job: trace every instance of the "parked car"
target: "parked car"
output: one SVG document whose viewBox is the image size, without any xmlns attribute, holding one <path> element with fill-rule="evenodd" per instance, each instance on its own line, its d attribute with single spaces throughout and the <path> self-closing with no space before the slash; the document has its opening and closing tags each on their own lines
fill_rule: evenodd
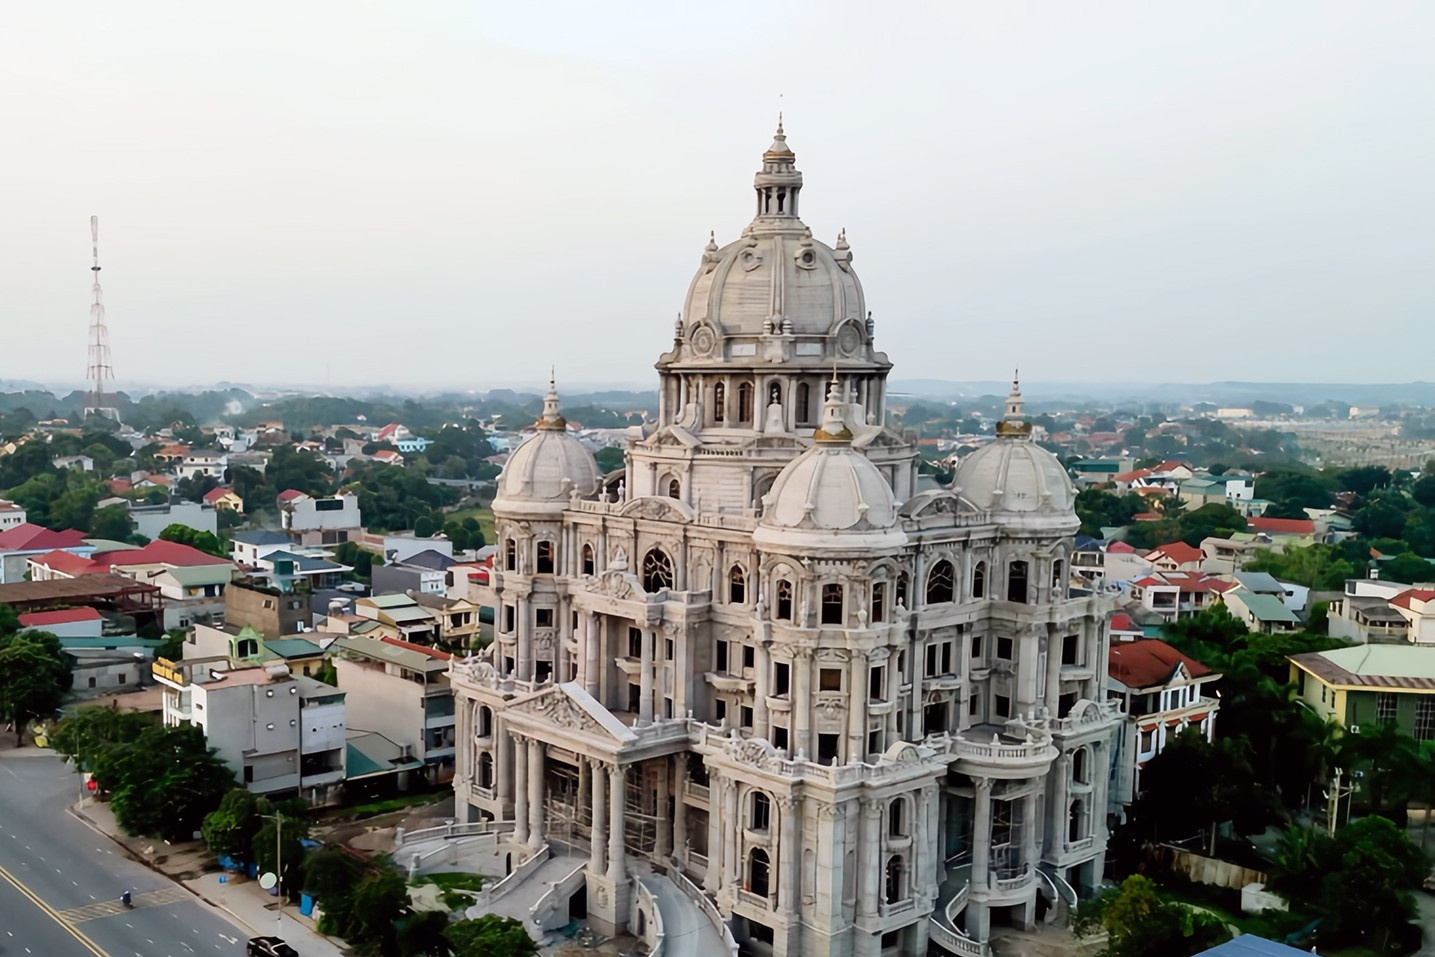
<svg viewBox="0 0 1435 957">
<path fill-rule="evenodd" d="M 246 957 L 298 957 L 298 953 L 282 939 L 270 936 L 252 938 L 247 942 L 246 951 Z"/>
</svg>

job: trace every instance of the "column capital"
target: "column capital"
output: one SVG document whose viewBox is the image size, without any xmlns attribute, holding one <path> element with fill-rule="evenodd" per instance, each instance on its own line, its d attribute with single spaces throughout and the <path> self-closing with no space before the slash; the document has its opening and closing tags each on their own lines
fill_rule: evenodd
<svg viewBox="0 0 1435 957">
<path fill-rule="evenodd" d="M 864 797 L 860 798 L 861 814 L 865 817 L 874 818 L 880 815 L 885 803 L 878 798 Z"/>
<path fill-rule="evenodd" d="M 993 784 L 992 778 L 974 778 L 974 786 L 978 792 L 984 792 L 988 793 L 992 790 Z"/>
</svg>

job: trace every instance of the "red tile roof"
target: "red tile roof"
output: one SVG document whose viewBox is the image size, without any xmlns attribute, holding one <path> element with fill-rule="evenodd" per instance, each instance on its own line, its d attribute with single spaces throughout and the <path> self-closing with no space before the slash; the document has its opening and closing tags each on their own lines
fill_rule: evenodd
<svg viewBox="0 0 1435 957">
<path fill-rule="evenodd" d="M 1160 546 L 1156 549 L 1144 556 L 1147 561 L 1155 561 L 1164 556 L 1179 564 L 1183 564 L 1202 560 L 1204 556 L 1201 548 L 1178 541 Z"/>
<path fill-rule="evenodd" d="M 1110 645 L 1108 657 L 1108 675 L 1129 688 L 1148 688 L 1165 684 L 1183 663 L 1193 678 L 1212 674 L 1211 669 L 1182 654 L 1160 639 L 1148 638 Z"/>
<path fill-rule="evenodd" d="M 1247 520 L 1247 531 L 1259 533 L 1301 535 L 1309 535 L 1314 533 L 1314 522 L 1309 519 L 1289 519 L 1253 517 Z"/>
<path fill-rule="evenodd" d="M 108 566 L 100 565 L 75 553 L 61 550 L 54 550 L 42 555 L 34 557 L 31 561 L 69 577 L 76 577 L 89 574 L 108 574 Z"/>
<path fill-rule="evenodd" d="M 154 564 L 162 564 L 174 567 L 193 567 L 222 564 L 230 564 L 229 559 L 211 555 L 186 544 L 161 540 L 155 540 L 138 549 L 121 550 L 94 554 L 93 561 L 97 564 L 111 565 L 123 567 Z"/>
<path fill-rule="evenodd" d="M 1142 468 L 1112 476 L 1112 482 L 1129 482 L 1152 475 L 1152 470 L 1148 468 Z"/>
<path fill-rule="evenodd" d="M 85 533 L 70 529 L 54 531 L 33 523 L 25 522 L 0 533 L 0 551 L 39 550 L 65 549 L 84 546 Z"/>
<path fill-rule="evenodd" d="M 132 484 L 129 479 L 121 478 L 113 478 L 106 481 L 112 492 L 118 494 L 132 489 Z"/>
<path fill-rule="evenodd" d="M 1144 587 L 1168 585 L 1163 579 L 1151 576 L 1148 576 L 1133 582 L 1135 586 Z"/>
<path fill-rule="evenodd" d="M 1113 633 L 1122 632 L 1131 632 L 1138 633 L 1143 630 L 1136 626 L 1131 620 L 1129 615 L 1124 613 L 1117 613 L 1112 615 L 1110 622 L 1110 629 Z"/>
<path fill-rule="evenodd" d="M 1110 544 L 1107 549 L 1107 553 L 1126 554 L 1135 554 L 1135 548 L 1129 544 L 1123 541 L 1117 541 Z"/>
<path fill-rule="evenodd" d="M 1190 469 L 1190 464 L 1180 460 L 1168 460 L 1162 462 L 1155 467 L 1155 471 L 1164 472 L 1169 472 L 1179 468 L 1183 468 Z"/>
<path fill-rule="evenodd" d="M 205 502 L 214 503 L 226 495 L 233 494 L 231 490 L 221 487 L 217 487 L 204 494 L 203 499 Z"/>
<path fill-rule="evenodd" d="M 1170 584 L 1178 586 L 1182 592 L 1199 592 L 1214 591 L 1220 593 L 1237 587 L 1236 583 L 1226 581 L 1198 572 L 1187 572 L 1181 573 L 1174 572 L 1163 574 L 1163 578 Z"/>
<path fill-rule="evenodd" d="M 374 452 L 372 458 L 384 461 L 399 459 L 403 456 L 397 451 L 386 449 L 381 449 Z"/>
<path fill-rule="evenodd" d="M 102 616 L 95 609 L 88 607 L 75 608 L 28 613 L 19 616 L 19 621 L 22 627 L 42 627 L 48 625 L 102 620 Z"/>
<path fill-rule="evenodd" d="M 186 454 L 190 451 L 190 446 L 182 444 L 176 444 L 163 447 L 154 453 L 157 456 L 182 456 Z"/>
<path fill-rule="evenodd" d="M 381 636 L 381 640 L 392 645 L 426 654 L 430 656 L 446 660 L 452 659 L 452 654 L 434 648 L 400 640 L 387 636 Z"/>
<path fill-rule="evenodd" d="M 288 502 L 303 497 L 307 497 L 304 492 L 290 488 L 278 494 L 277 499 L 280 502 Z"/>
<path fill-rule="evenodd" d="M 1413 600 L 1427 603 L 1435 598 L 1435 590 L 1411 588 L 1401 592 L 1390 600 L 1390 604 L 1410 610 Z"/>
</svg>

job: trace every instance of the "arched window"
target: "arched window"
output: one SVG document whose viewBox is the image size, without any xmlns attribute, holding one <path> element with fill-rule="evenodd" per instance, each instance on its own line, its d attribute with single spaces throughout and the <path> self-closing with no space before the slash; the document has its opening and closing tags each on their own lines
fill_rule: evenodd
<svg viewBox="0 0 1435 957">
<path fill-rule="evenodd" d="M 738 386 L 738 420 L 740 425 L 753 424 L 753 388 L 751 383 L 744 382 Z"/>
<path fill-rule="evenodd" d="M 505 570 L 516 570 L 516 541 L 510 538 L 505 541 Z"/>
<path fill-rule="evenodd" d="M 770 860 L 765 850 L 761 848 L 753 848 L 749 855 L 747 890 L 754 895 L 761 897 L 767 897 L 769 893 Z"/>
<path fill-rule="evenodd" d="M 927 604 L 950 603 L 954 597 L 954 569 L 952 563 L 946 560 L 941 560 L 932 567 L 928 574 L 925 600 Z"/>
<path fill-rule="evenodd" d="M 1052 580 L 1052 594 L 1053 600 L 1061 600 L 1066 597 L 1067 589 L 1067 584 L 1065 578 L 1065 569 L 1063 560 L 1058 559 L 1053 563 Z"/>
<path fill-rule="evenodd" d="M 892 801 L 889 806 L 889 837 L 906 837 L 905 806 L 905 800 L 898 798 Z"/>
<path fill-rule="evenodd" d="M 871 600 L 871 622 L 876 623 L 886 622 L 887 618 L 886 596 L 887 592 L 887 583 L 882 581 L 872 583 Z"/>
<path fill-rule="evenodd" d="M 668 556 L 660 549 L 652 548 L 645 554 L 642 565 L 642 583 L 645 591 L 651 593 L 659 591 L 665 588 L 672 588 L 674 580 L 672 563 Z"/>
<path fill-rule="evenodd" d="M 751 792 L 749 829 L 755 831 L 766 831 L 770 828 L 771 802 L 767 795 L 759 790 Z"/>
<path fill-rule="evenodd" d="M 591 544 L 584 544 L 582 550 L 582 573 L 585 575 L 591 575 L 595 574 L 595 567 L 594 552 Z"/>
<path fill-rule="evenodd" d="M 485 752 L 481 754 L 479 761 L 479 786 L 487 790 L 493 786 L 493 759 L 489 753 Z"/>
<path fill-rule="evenodd" d="M 1028 599 L 1028 564 L 1024 561 L 1012 561 L 1009 566 L 1007 600 L 1016 603 L 1026 603 Z"/>
<path fill-rule="evenodd" d="M 978 562 L 974 569 L 973 574 L 971 593 L 973 598 L 983 598 L 985 595 L 986 579 L 986 562 Z"/>
<path fill-rule="evenodd" d="M 1072 774 L 1074 782 L 1080 784 L 1089 784 L 1089 760 L 1088 749 L 1084 747 L 1074 751 L 1072 757 Z"/>
<path fill-rule="evenodd" d="M 796 421 L 800 424 L 809 424 L 811 420 L 810 386 L 806 383 L 801 383 L 797 386 L 795 404 Z"/>
<path fill-rule="evenodd" d="M 681 484 L 679 479 L 675 478 L 670 478 L 667 484 L 666 494 L 669 498 L 676 499 L 681 499 Z"/>
<path fill-rule="evenodd" d="M 735 604 L 743 604 L 746 599 L 746 575 L 741 566 L 733 565 L 729 572 L 728 578 L 729 602 Z"/>
<path fill-rule="evenodd" d="M 491 736 L 492 732 L 492 711 L 486 706 L 480 706 L 478 710 L 477 733 L 477 737 L 482 738 L 487 738 Z"/>
<path fill-rule="evenodd" d="M 777 620 L 791 621 L 793 616 L 793 587 L 790 581 L 782 579 L 777 581 L 775 588 L 775 610 L 774 615 Z"/>
<path fill-rule="evenodd" d="M 551 574 L 554 570 L 554 551 L 552 543 L 548 541 L 538 541 L 536 555 L 536 571 L 540 574 Z"/>
<path fill-rule="evenodd" d="M 720 382 L 715 385 L 713 393 L 713 420 L 717 423 L 723 423 L 725 420 L 726 412 L 725 408 L 726 394 L 725 384 Z"/>
<path fill-rule="evenodd" d="M 823 585 L 821 595 L 821 624 L 844 624 L 843 593 L 843 586 L 834 582 Z"/>
<path fill-rule="evenodd" d="M 894 904 L 904 899 L 904 870 L 902 856 L 895 855 L 889 859 L 886 868 L 885 893 L 885 903 Z"/>
<path fill-rule="evenodd" d="M 781 404 L 782 400 L 782 388 L 780 383 L 776 382 L 771 382 L 768 387 L 768 395 L 767 404 Z"/>
</svg>

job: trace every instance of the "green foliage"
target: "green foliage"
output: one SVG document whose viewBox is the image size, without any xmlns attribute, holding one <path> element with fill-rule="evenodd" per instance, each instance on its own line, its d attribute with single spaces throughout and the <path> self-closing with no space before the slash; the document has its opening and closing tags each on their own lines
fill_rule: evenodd
<svg viewBox="0 0 1435 957">
<path fill-rule="evenodd" d="M 260 814 L 269 813 L 267 801 L 242 787 L 235 787 L 225 794 L 218 808 L 204 817 L 201 828 L 204 840 L 212 853 L 242 862 L 254 861 L 254 841 L 263 823 Z"/>
<path fill-rule="evenodd" d="M 1410 552 L 1405 552 L 1380 564 L 1380 578 L 1410 584 L 1435 581 L 1435 565 Z"/>
<path fill-rule="evenodd" d="M 113 745 L 134 740 L 146 729 L 155 726 L 156 722 L 150 715 L 126 712 L 90 705 L 69 712 L 57 725 L 48 737 L 50 745 L 54 750 L 87 769 L 92 768 L 98 755 Z"/>
<path fill-rule="evenodd" d="M 309 824 L 303 817 L 280 812 L 278 816 L 282 821 L 281 828 L 272 817 L 264 819 L 252 842 L 252 857 L 261 872 L 273 872 L 282 858 L 282 882 L 284 887 L 291 890 L 297 889 L 303 882 L 303 865 L 305 853 L 301 841 L 309 837 Z"/>
<path fill-rule="evenodd" d="M 625 452 L 623 448 L 610 446 L 598 450 L 595 457 L 600 470 L 605 474 L 624 467 L 625 463 Z"/>
<path fill-rule="evenodd" d="M 346 541 L 336 546 L 334 554 L 337 562 L 353 567 L 352 577 L 365 581 L 370 578 L 373 566 L 383 564 L 383 557 L 351 541 Z"/>
<path fill-rule="evenodd" d="M 218 806 L 235 783 L 233 773 L 206 744 L 202 729 L 188 724 L 176 727 L 146 726 L 131 738 L 114 742 L 98 750 L 93 761 L 94 778 L 102 794 L 108 794 L 118 823 L 128 834 L 160 837 L 171 841 L 187 841 L 201 829 L 204 817 Z"/>
<path fill-rule="evenodd" d="M 459 497 L 458 489 L 430 484 L 419 471 L 379 463 L 367 462 L 354 469 L 347 487 L 356 493 L 366 526 L 374 530 L 394 531 L 414 528 L 418 518 L 431 516 L 437 509 L 455 504 Z M 437 530 L 442 520 L 434 520 L 430 530 Z"/>
<path fill-rule="evenodd" d="M 21 633 L 12 630 L 19 620 L 11 612 L 0 623 L 6 629 L 0 632 L 0 721 L 14 723 L 17 747 L 23 743 L 24 728 L 29 719 L 47 717 L 56 710 L 72 683 L 70 662 L 61 649 L 59 639 L 48 632 L 29 631 Z"/>
<path fill-rule="evenodd" d="M 1307 547 L 1288 547 L 1280 554 L 1268 548 L 1257 549 L 1253 558 L 1245 564 L 1244 570 L 1256 572 L 1268 572 L 1279 580 L 1324 590 L 1341 589 L 1346 579 L 1357 577 L 1355 565 L 1341 556 L 1331 545 L 1315 544 Z"/>
<path fill-rule="evenodd" d="M 159 540 L 173 542 L 190 546 L 206 553 L 220 557 L 227 557 L 227 550 L 219 538 L 212 533 L 195 529 L 184 525 L 175 523 L 167 526 L 160 532 Z"/>
<path fill-rule="evenodd" d="M 108 491 L 93 474 L 77 470 L 56 471 L 50 470 L 36 475 L 6 493 L 6 497 L 25 508 L 30 522 L 51 528 L 90 531 L 97 503 Z M 20 453 L 0 458 L 0 462 L 6 462 Z"/>
<path fill-rule="evenodd" d="M 1130 493 L 1119 496 L 1103 489 L 1087 488 L 1078 492 L 1074 506 L 1081 523 L 1081 533 L 1100 538 L 1102 527 L 1124 526 L 1130 524 L 1134 515 L 1146 510 L 1146 505 L 1140 496 Z"/>
<path fill-rule="evenodd" d="M 127 506 L 120 504 L 115 504 L 96 509 L 92 516 L 89 531 L 93 537 L 112 541 L 125 542 L 135 533 L 135 527 Z"/>
<path fill-rule="evenodd" d="M 396 927 L 396 940 L 398 957 L 447 957 L 453 952 L 444 932 L 448 925 L 448 915 L 440 911 L 414 912 L 400 921 Z"/>
<path fill-rule="evenodd" d="M 485 914 L 475 919 L 461 921 L 450 925 L 444 932 L 452 946 L 455 957 L 531 957 L 538 952 L 537 946 L 520 921 L 494 914 Z"/>
<path fill-rule="evenodd" d="M 166 658 L 172 661 L 179 661 L 183 656 L 184 645 L 187 639 L 187 630 L 182 628 L 169 629 L 165 634 L 162 644 L 156 647 L 155 656 Z"/>
<path fill-rule="evenodd" d="M 304 858 L 301 885 L 305 892 L 319 900 L 326 911 L 330 911 L 330 905 L 343 899 L 357 883 L 364 871 L 364 864 L 349 854 L 337 849 L 326 848 L 313 852 Z"/>
<path fill-rule="evenodd" d="M 1107 933 L 1107 942 L 1097 957 L 1190 957 L 1229 939 L 1231 935 L 1218 917 L 1176 902 L 1163 901 L 1157 894 L 1156 886 L 1142 875 L 1132 875 L 1120 885 L 1084 902 L 1078 908 L 1072 925 L 1078 934 L 1087 935 L 1102 929 Z"/>
</svg>

